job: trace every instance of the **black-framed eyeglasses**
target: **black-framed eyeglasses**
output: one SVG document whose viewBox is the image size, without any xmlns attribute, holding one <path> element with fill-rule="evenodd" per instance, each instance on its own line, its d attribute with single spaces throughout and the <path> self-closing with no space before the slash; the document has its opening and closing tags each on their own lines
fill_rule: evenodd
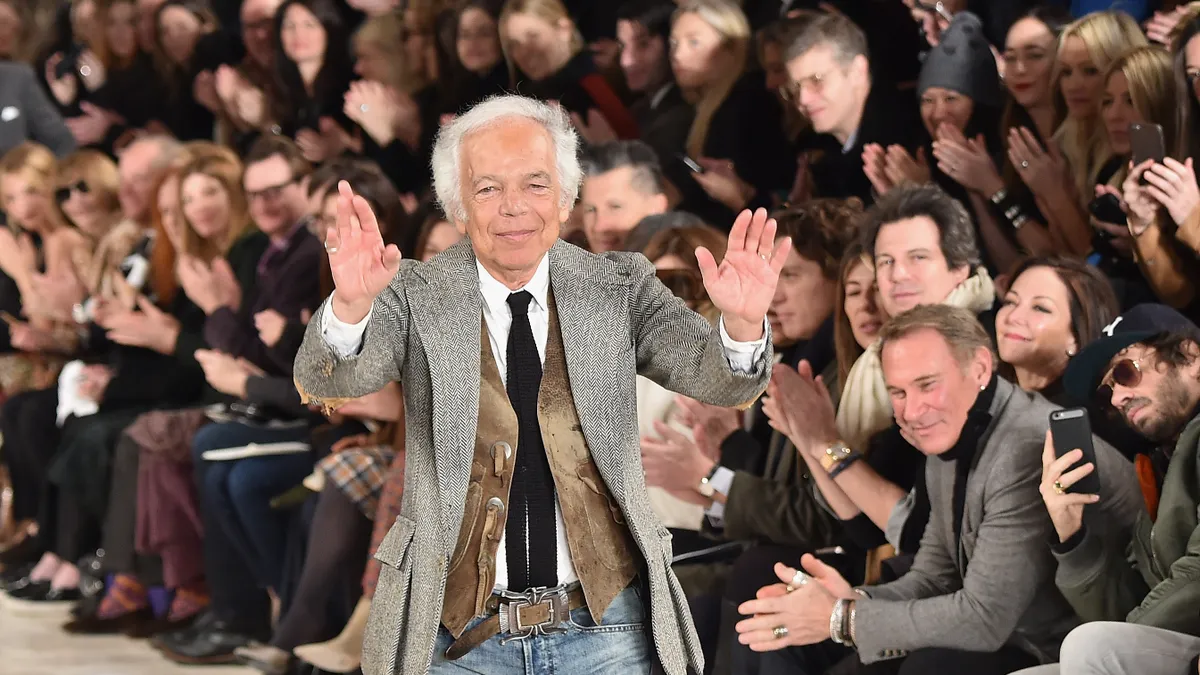
<svg viewBox="0 0 1200 675">
<path fill-rule="evenodd" d="M 297 180 L 293 178 L 283 183 L 265 188 L 255 191 L 246 191 L 247 202 L 251 203 L 260 198 L 270 201 L 275 201 L 280 195 L 283 189 L 293 184 Z"/>
<path fill-rule="evenodd" d="M 90 188 L 86 182 L 82 180 L 78 180 L 74 182 L 59 188 L 55 192 L 55 198 L 57 203 L 61 205 L 70 199 L 72 192 L 77 192 L 80 194 L 89 194 Z"/>
<path fill-rule="evenodd" d="M 1137 387 L 1141 382 L 1143 374 L 1138 360 L 1125 358 L 1114 363 L 1108 374 L 1104 377 L 1097 391 L 1097 398 L 1111 403 L 1114 384 L 1127 388 Z"/>
</svg>

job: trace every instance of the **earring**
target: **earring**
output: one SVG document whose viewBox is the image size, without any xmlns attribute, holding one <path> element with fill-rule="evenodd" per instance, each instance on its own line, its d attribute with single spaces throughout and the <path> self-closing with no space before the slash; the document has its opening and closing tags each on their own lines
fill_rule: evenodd
<svg viewBox="0 0 1200 675">
<path fill-rule="evenodd" d="M 980 385 L 979 390 L 981 392 L 985 391 L 986 389 L 986 385 Z"/>
<path fill-rule="evenodd" d="M 1074 357 L 1076 355 L 1076 351 L 1073 349 L 1068 349 L 1066 352 L 1068 358 Z"/>
</svg>

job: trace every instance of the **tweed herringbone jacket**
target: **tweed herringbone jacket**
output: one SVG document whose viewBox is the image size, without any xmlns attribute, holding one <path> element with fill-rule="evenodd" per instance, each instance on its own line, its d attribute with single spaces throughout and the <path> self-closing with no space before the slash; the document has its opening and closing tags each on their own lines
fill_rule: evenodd
<svg viewBox="0 0 1200 675">
<path fill-rule="evenodd" d="M 476 432 L 480 375 L 481 294 L 472 246 L 465 240 L 427 263 L 405 260 L 390 287 L 377 297 L 359 354 L 343 360 L 325 343 L 319 326 L 328 301 L 312 319 L 295 363 L 294 376 L 303 397 L 327 404 L 375 391 L 391 380 L 401 380 L 405 391 L 407 446 L 405 486 L 401 513 L 375 555 L 383 564 L 363 648 L 363 668 L 366 675 L 417 674 L 428 671 L 440 620 L 447 569 L 462 519 Z M 606 485 L 620 506 L 645 562 L 650 595 L 648 623 L 659 661 L 668 675 L 683 675 L 689 666 L 702 673 L 703 659 L 684 593 L 670 569 L 672 537 L 650 510 L 641 462 L 636 407 L 636 374 L 644 375 L 669 389 L 715 405 L 749 407 L 769 381 L 772 355 L 768 346 L 748 375 L 732 371 L 717 328 L 690 310 L 657 279 L 653 266 L 640 254 L 616 253 L 596 256 L 559 240 L 549 251 L 550 281 L 559 316 L 570 382 L 585 439 Z"/>
</svg>

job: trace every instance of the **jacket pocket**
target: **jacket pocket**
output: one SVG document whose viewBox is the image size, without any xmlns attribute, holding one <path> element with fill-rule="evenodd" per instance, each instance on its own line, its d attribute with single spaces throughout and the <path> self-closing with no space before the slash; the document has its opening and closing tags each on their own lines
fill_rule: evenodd
<svg viewBox="0 0 1200 675">
<path fill-rule="evenodd" d="M 380 544 L 373 557 L 382 563 L 397 569 L 402 569 L 416 529 L 416 523 L 402 515 L 398 515 L 392 527 Z"/>
</svg>

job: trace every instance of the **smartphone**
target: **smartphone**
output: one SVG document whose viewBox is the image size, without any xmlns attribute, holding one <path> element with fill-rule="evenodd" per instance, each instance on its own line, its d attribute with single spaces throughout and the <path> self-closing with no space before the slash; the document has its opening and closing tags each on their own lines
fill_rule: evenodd
<svg viewBox="0 0 1200 675">
<path fill-rule="evenodd" d="M 953 17 L 945 7 L 943 2 L 936 2 L 932 3 L 917 1 L 916 4 L 917 8 L 928 12 L 935 13 L 941 18 L 948 23 L 953 22 Z"/>
<path fill-rule="evenodd" d="M 1056 457 L 1060 457 L 1076 449 L 1082 450 L 1084 456 L 1067 471 L 1091 462 L 1096 467 L 1096 458 L 1089 416 L 1086 408 L 1079 407 L 1054 411 L 1050 413 L 1049 419 Z M 1068 492 L 1088 494 L 1099 494 L 1100 486 L 1098 478 L 1097 468 L 1068 488 Z"/>
<path fill-rule="evenodd" d="M 693 159 L 684 154 L 679 154 L 678 157 L 693 173 L 701 174 L 705 172 L 705 169 Z"/>
<path fill-rule="evenodd" d="M 1112 224 L 1123 225 L 1127 221 L 1127 217 L 1121 207 L 1120 201 L 1118 197 L 1110 193 L 1106 193 L 1092 200 L 1089 204 L 1089 212 L 1099 221 Z"/>
<path fill-rule="evenodd" d="M 1165 144 L 1162 126 L 1157 124 L 1132 123 L 1129 130 L 1133 165 L 1137 166 L 1148 160 L 1153 160 L 1158 163 L 1162 163 L 1165 158 Z M 1140 179 L 1140 184 L 1145 185 L 1147 182 L 1144 176 Z"/>
</svg>

